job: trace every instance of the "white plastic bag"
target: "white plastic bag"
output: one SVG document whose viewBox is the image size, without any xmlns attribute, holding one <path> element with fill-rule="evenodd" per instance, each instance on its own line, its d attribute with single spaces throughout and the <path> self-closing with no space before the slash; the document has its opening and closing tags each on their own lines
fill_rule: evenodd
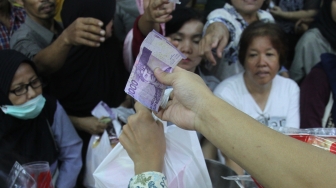
<svg viewBox="0 0 336 188">
<path fill-rule="evenodd" d="M 86 159 L 86 165 L 84 183 L 83 181 L 84 186 L 90 188 L 94 188 L 95 186 L 95 181 L 93 175 L 93 173 L 100 164 L 104 159 L 110 152 L 112 149 L 108 135 L 106 131 L 105 130 L 102 136 L 101 136 L 99 144 L 95 147 L 93 147 L 93 144 L 96 140 L 95 136 L 93 135 L 90 140 L 88 147 Z"/>
<path fill-rule="evenodd" d="M 174 125 L 166 127 L 165 131 L 166 141 L 166 150 L 165 161 L 163 171 L 167 178 L 168 183 L 168 187 L 177 188 L 207 188 L 212 186 L 205 162 L 197 136 L 195 131 L 187 131 L 179 128 Z M 120 143 L 109 153 L 109 154 L 99 166 L 93 174 L 96 183 L 96 187 L 116 188 L 123 187 L 127 187 L 130 180 L 134 175 L 134 163 Z"/>
<path fill-rule="evenodd" d="M 102 135 L 93 135 L 90 140 L 86 156 L 85 167 L 84 181 L 83 183 L 85 187 L 91 188 L 95 188 L 95 181 L 93 175 L 93 173 L 100 164 L 118 142 L 119 142 L 118 137 L 120 136 L 122 127 L 117 119 L 117 115 L 113 111 L 113 109 L 110 109 L 105 103 L 101 101 L 97 105 L 92 111 L 92 115 L 101 120 L 105 119 L 108 123 L 108 127 L 103 133 Z"/>
</svg>

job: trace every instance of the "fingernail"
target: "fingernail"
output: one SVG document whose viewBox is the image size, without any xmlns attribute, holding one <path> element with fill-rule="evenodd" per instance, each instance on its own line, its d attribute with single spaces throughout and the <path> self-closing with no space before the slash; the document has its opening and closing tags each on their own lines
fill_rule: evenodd
<svg viewBox="0 0 336 188">
<path fill-rule="evenodd" d="M 96 46 L 99 47 L 100 45 L 100 43 L 97 43 Z"/>
<path fill-rule="evenodd" d="M 103 29 L 102 31 L 101 29 L 100 34 L 104 36 L 105 35 L 105 31 Z"/>
<path fill-rule="evenodd" d="M 99 26 L 103 26 L 103 22 L 99 22 L 98 24 Z"/>
<path fill-rule="evenodd" d="M 157 67 L 157 69 L 156 67 L 154 71 L 159 74 L 163 72 L 160 68 Z"/>
<path fill-rule="evenodd" d="M 104 42 L 105 40 L 104 36 L 103 38 L 102 36 L 100 39 L 101 42 Z"/>
</svg>

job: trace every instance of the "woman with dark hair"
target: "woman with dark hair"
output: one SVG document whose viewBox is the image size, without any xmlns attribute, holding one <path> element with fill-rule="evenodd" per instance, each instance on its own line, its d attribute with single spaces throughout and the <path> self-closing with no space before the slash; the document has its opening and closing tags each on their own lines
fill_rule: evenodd
<svg viewBox="0 0 336 188">
<path fill-rule="evenodd" d="M 198 46 L 199 42 L 202 37 L 202 29 L 204 25 L 202 21 L 203 17 L 197 12 L 191 8 L 182 8 L 176 10 L 172 12 L 172 19 L 166 23 L 166 36 L 170 38 L 173 41 L 177 41 L 178 43 L 177 47 L 185 56 L 186 54 L 187 59 L 181 61 L 178 65 L 180 67 L 197 74 L 203 79 L 209 88 L 213 91 L 218 84 L 219 84 L 219 80 L 215 77 L 211 75 L 209 71 L 201 64 L 203 58 L 199 55 Z"/>
<path fill-rule="evenodd" d="M 74 187 L 80 170 L 82 166 L 81 153 L 82 143 L 66 113 L 56 99 L 42 94 L 42 83 L 37 74 L 37 70 L 34 63 L 19 52 L 12 50 L 0 50 L 0 57 L 0 122 L 0 173 L 8 174 L 16 161 L 21 164 L 39 161 L 45 161 L 49 162 L 51 172 L 54 176 L 58 167 L 59 173 L 55 187 Z M 2 186 L 7 187 L 3 182 L 0 182 Z"/>
<path fill-rule="evenodd" d="M 195 73 L 201 76 L 211 90 L 213 91 L 218 84 L 219 80 L 213 76 L 205 69 L 201 66 L 202 58 L 199 54 L 198 47 L 199 42 L 202 38 L 203 18 L 200 14 L 191 8 L 180 8 L 175 10 L 169 15 L 170 19 L 165 24 L 165 33 L 166 37 L 169 37 L 172 41 L 176 41 L 178 43 L 177 47 L 187 58 L 181 61 L 178 66 L 187 70 Z M 141 31 L 146 30 L 151 30 L 145 25 L 141 25 L 136 22 L 133 29 L 134 36 L 133 41 L 133 52 L 138 53 L 141 43 L 145 37 Z M 147 8 L 144 15 L 149 14 L 153 14 L 152 9 Z M 150 1 L 148 6 L 151 6 L 154 1 Z M 159 25 L 160 21 L 154 24 Z M 164 33 L 160 29 L 161 34 Z M 164 4 L 164 1 L 161 2 Z M 134 54 L 135 56 L 138 54 Z"/>
<path fill-rule="evenodd" d="M 311 25 L 310 29 L 301 37 L 296 46 L 294 59 L 292 65 L 290 69 L 290 77 L 299 83 L 303 80 L 305 76 L 309 73 L 312 67 L 317 64 L 320 60 L 320 54 L 327 53 L 336 54 L 336 0 L 324 0 L 321 8 L 315 20 Z"/>
<path fill-rule="evenodd" d="M 239 44 L 239 53 L 238 57 L 245 71 L 229 78 L 220 83 L 215 89 L 214 94 L 227 102 L 236 108 L 247 114 L 261 123 L 267 126 L 290 127 L 299 128 L 300 123 L 299 114 L 299 88 L 295 82 L 287 78 L 282 77 L 277 74 L 281 66 L 283 61 L 286 57 L 286 46 L 283 40 L 285 35 L 281 28 L 275 24 L 260 22 L 254 22 L 246 28 L 242 34 Z"/>
<path fill-rule="evenodd" d="M 275 22 L 272 16 L 268 11 L 261 10 L 262 6 L 269 3 L 269 1 L 261 0 L 248 1 L 242 0 L 230 0 L 223 6 L 225 7 L 212 11 L 207 18 L 207 22 L 204 27 L 204 36 L 200 42 L 200 51 L 201 55 L 205 55 L 208 60 L 214 67 L 211 68 L 211 72 L 219 79 L 222 80 L 243 71 L 243 67 L 238 63 L 238 43 L 242 32 L 248 25 L 256 21 L 271 22 Z M 215 58 L 215 53 L 216 55 L 219 58 Z"/>
<path fill-rule="evenodd" d="M 255 22 L 246 28 L 243 33 L 239 43 L 239 53 L 238 58 L 245 70 L 244 72 L 229 78 L 220 83 L 213 93 L 229 103 L 267 126 L 299 127 L 299 88 L 292 80 L 278 76 L 277 73 L 281 66 L 284 58 L 286 60 L 286 46 L 283 41 L 284 33 L 277 25 L 271 23 Z"/>
</svg>

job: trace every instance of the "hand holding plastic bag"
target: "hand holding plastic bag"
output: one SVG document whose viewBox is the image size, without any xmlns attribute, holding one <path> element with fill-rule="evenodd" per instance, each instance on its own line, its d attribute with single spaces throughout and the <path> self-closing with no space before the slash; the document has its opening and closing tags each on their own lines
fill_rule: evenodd
<svg viewBox="0 0 336 188">
<path fill-rule="evenodd" d="M 108 154 L 119 141 L 118 137 L 121 134 L 122 126 L 116 117 L 118 117 L 114 110 L 107 106 L 104 102 L 100 102 L 92 111 L 92 115 L 96 117 L 101 121 L 108 124 L 107 128 L 102 135 L 93 135 L 90 140 L 88 147 L 87 155 L 86 160 L 86 168 L 85 172 L 84 185 L 87 187 L 95 187 L 95 181 L 94 183 L 93 173 L 95 170 Z"/>
<path fill-rule="evenodd" d="M 181 188 L 186 188 L 190 187 L 197 188 L 212 187 L 211 181 L 207 170 L 197 136 L 195 131 L 189 131 L 183 130 L 175 126 L 169 126 L 165 134 L 166 138 L 166 154 L 164 160 L 163 174 L 167 175 L 168 187 Z M 134 166 L 133 162 L 121 144 L 119 143 L 97 168 L 93 175 L 96 183 L 96 187 L 106 188 L 113 187 L 127 187 L 130 180 L 135 174 L 134 171 Z"/>
</svg>

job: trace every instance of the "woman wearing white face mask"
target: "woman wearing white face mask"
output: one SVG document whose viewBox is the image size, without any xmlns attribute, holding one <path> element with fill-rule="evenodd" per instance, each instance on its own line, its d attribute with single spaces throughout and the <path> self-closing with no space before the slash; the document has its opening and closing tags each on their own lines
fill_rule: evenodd
<svg viewBox="0 0 336 188">
<path fill-rule="evenodd" d="M 82 165 L 81 156 L 82 141 L 78 136 L 69 119 L 60 105 L 56 100 L 50 97 L 42 95 L 42 83 L 36 73 L 36 69 L 34 63 L 32 62 L 22 54 L 13 50 L 1 50 L 0 54 L 0 104 L 1 108 L 0 113 L 0 174 L 8 174 L 16 160 L 21 164 L 37 161 L 45 161 L 49 162 L 51 173 L 54 174 L 59 166 L 59 175 L 56 182 L 56 187 L 74 187 L 77 177 Z"/>
</svg>

